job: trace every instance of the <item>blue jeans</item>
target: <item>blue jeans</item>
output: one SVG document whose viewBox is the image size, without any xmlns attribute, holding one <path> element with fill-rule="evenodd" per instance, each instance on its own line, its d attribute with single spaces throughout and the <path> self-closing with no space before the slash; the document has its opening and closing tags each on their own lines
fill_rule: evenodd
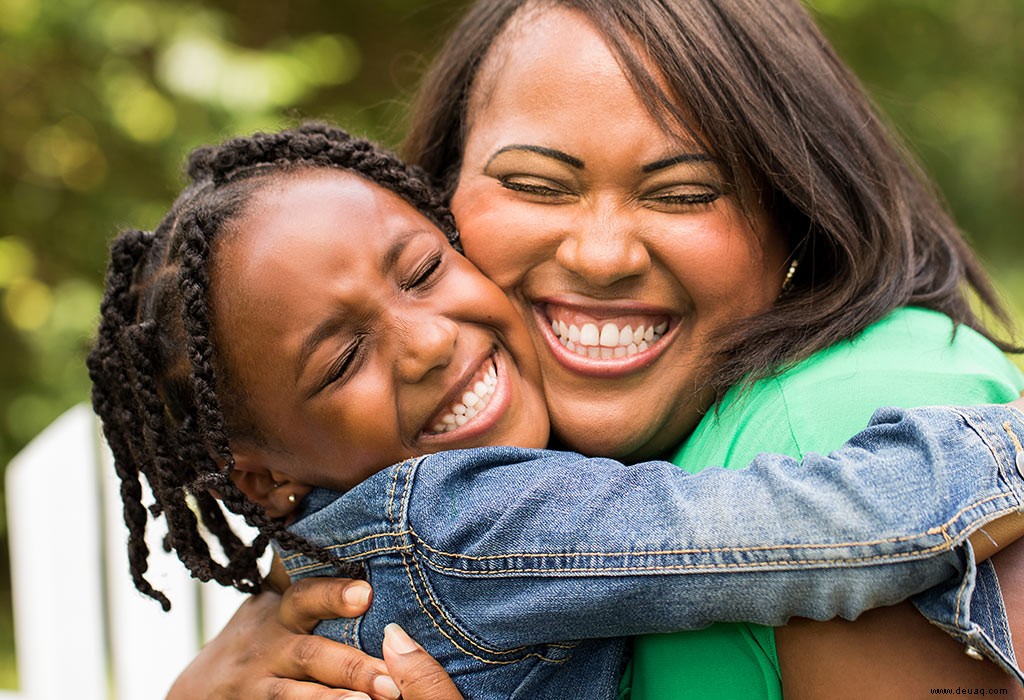
<svg viewBox="0 0 1024 700">
<path fill-rule="evenodd" d="M 376 593 L 369 612 L 360 619 L 325 621 L 316 631 L 379 656 L 386 623 L 398 622 L 444 665 L 462 691 L 471 698 L 613 698 L 622 665 L 625 635 L 700 628 L 714 621 L 745 621 L 778 626 L 793 617 L 853 619 L 865 610 L 916 596 L 915 603 L 928 617 L 1018 675 L 1005 629 L 1005 611 L 990 567 L 975 567 L 966 537 L 986 522 L 1022 508 L 1024 476 L 1015 465 L 1015 444 L 1007 429 L 1024 440 L 1023 415 L 1004 406 L 879 410 L 867 429 L 830 456 L 808 455 L 802 463 L 778 455 L 762 455 L 743 471 L 709 468 L 694 476 L 662 461 L 631 465 L 569 453 L 501 447 L 439 453 L 387 468 L 345 494 L 314 491 L 292 529 L 325 549 L 340 562 L 361 562 Z M 307 556 L 281 552 L 292 578 L 334 574 L 334 568 Z"/>
</svg>

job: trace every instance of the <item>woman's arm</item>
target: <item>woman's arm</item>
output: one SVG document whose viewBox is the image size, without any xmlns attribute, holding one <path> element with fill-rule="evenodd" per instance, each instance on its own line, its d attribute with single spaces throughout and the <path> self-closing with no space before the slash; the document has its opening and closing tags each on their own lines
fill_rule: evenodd
<svg viewBox="0 0 1024 700">
<path fill-rule="evenodd" d="M 838 620 L 823 622 L 799 620 L 776 630 L 776 641 L 786 700 L 814 700 L 838 697 L 926 697 L 935 690 L 984 689 L 988 695 L 994 691 L 1007 698 L 1024 698 L 1024 687 L 988 660 L 979 660 L 965 653 L 965 647 L 925 620 L 908 602 L 894 606 L 870 611 L 854 622 Z M 1017 542 L 993 557 L 1008 613 L 1015 654 L 1019 660 L 1024 652 L 1024 542 Z"/>
<path fill-rule="evenodd" d="M 938 628 L 927 623 L 909 602 L 868 612 L 854 622 L 835 620 L 827 622 L 796 620 L 776 631 L 776 641 L 786 700 L 812 700 L 835 697 L 839 688 L 852 697 L 915 697 L 927 695 L 936 690 L 964 688 L 992 690 L 1007 698 L 1024 698 L 1024 688 L 994 664 L 967 654 L 968 649 Z M 1024 542 L 1016 541 L 1024 528 L 1024 516 L 1014 512 L 972 536 L 971 541 L 978 562 L 991 553 L 1006 608 L 1014 654 L 1019 659 L 1024 657 Z M 1024 410 L 1024 398 L 1009 404 L 1018 410 Z"/>
</svg>

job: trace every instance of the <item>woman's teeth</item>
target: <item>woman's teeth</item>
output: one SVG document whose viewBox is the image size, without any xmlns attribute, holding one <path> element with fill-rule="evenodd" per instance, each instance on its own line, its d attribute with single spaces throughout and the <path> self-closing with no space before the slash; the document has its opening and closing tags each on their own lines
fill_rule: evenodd
<svg viewBox="0 0 1024 700">
<path fill-rule="evenodd" d="M 445 433 L 463 425 L 484 409 L 493 395 L 497 384 L 497 377 L 495 365 L 490 361 L 487 369 L 469 388 L 462 397 L 461 401 L 456 403 L 432 426 L 431 431 L 436 434 Z"/>
<path fill-rule="evenodd" d="M 645 351 L 665 334 L 668 327 L 668 322 L 645 326 L 640 324 L 635 329 L 628 325 L 620 328 L 614 323 L 609 322 L 599 326 L 593 323 L 586 323 L 579 327 L 575 325 L 568 325 L 561 321 L 551 320 L 551 329 L 564 347 L 581 356 L 593 359 L 617 359 L 631 356 Z"/>
</svg>

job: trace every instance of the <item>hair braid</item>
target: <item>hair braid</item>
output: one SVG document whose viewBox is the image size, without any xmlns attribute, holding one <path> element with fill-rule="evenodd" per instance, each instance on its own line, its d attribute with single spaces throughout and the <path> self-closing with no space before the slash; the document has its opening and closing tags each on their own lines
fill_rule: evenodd
<svg viewBox="0 0 1024 700">
<path fill-rule="evenodd" d="M 199 580 L 213 580 L 249 593 L 259 589 L 262 579 L 257 563 L 272 537 L 283 546 L 333 564 L 343 575 L 358 576 L 358 566 L 342 563 L 291 532 L 246 497 L 229 476 L 234 465 L 229 439 L 236 424 L 224 413 L 224 405 L 240 411 L 231 400 L 225 404 L 220 393 L 231 385 L 217 361 L 210 307 L 210 260 L 214 240 L 228 224 L 239 217 L 252 194 L 269 178 L 309 168 L 336 168 L 353 172 L 400 195 L 436 224 L 457 249 L 459 244 L 453 218 L 420 170 L 408 167 L 390 153 L 328 125 L 314 123 L 275 133 L 260 133 L 192 151 L 186 168 L 191 181 L 154 232 L 126 231 L 112 243 L 97 339 L 87 361 L 93 385 L 93 403 L 114 456 L 129 535 L 129 562 L 134 585 L 169 609 L 170 602 L 145 579 L 150 551 L 144 539 L 149 520 L 163 517 L 169 530 L 164 543 Z M 259 533 L 249 542 L 234 531 L 225 512 L 238 514 Z M 143 505 L 143 476 L 155 501 L 149 508 Z M 219 562 L 211 551 L 209 536 L 217 542 L 225 560 Z"/>
</svg>

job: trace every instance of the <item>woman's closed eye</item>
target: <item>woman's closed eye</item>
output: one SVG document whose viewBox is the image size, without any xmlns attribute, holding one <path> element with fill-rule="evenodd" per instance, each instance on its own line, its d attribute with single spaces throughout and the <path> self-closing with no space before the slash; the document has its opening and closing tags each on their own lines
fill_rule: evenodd
<svg viewBox="0 0 1024 700">
<path fill-rule="evenodd" d="M 557 200 L 572 196 L 572 192 L 558 182 L 545 178 L 534 176 L 516 175 L 518 176 L 504 176 L 498 178 L 500 185 L 506 189 L 543 199 Z"/>
<path fill-rule="evenodd" d="M 708 185 L 688 185 L 661 189 L 657 191 L 643 195 L 639 199 L 650 206 L 669 211 L 683 211 L 701 208 L 718 200 L 723 194 L 720 188 Z"/>
</svg>

